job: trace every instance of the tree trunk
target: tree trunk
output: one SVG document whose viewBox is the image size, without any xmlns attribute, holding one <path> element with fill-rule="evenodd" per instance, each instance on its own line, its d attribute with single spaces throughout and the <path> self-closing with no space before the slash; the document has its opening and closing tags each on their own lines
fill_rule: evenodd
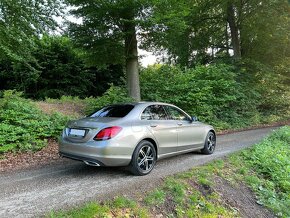
<svg viewBox="0 0 290 218">
<path fill-rule="evenodd" d="M 225 22 L 225 33 L 226 47 L 226 51 L 228 56 L 230 56 L 229 49 L 229 41 L 228 28 L 228 24 L 229 23 Z"/>
<path fill-rule="evenodd" d="M 228 7 L 227 8 L 227 20 L 229 24 L 231 35 L 231 39 L 234 53 L 234 57 L 235 59 L 239 59 L 241 58 L 241 54 L 240 39 L 238 25 L 237 27 L 235 12 L 234 7 L 232 3 L 229 3 Z"/>
<path fill-rule="evenodd" d="M 130 97 L 137 101 L 140 101 L 141 97 L 140 96 L 140 84 L 139 80 L 138 63 L 138 59 L 137 42 L 135 26 L 132 22 L 125 24 L 125 49 L 126 67 L 126 71 L 127 83 L 128 93 Z"/>
</svg>

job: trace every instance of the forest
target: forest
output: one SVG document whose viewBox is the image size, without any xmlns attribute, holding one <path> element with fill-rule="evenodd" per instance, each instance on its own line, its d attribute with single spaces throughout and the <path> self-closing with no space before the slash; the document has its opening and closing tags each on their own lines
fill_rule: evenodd
<svg viewBox="0 0 290 218">
<path fill-rule="evenodd" d="M 16 125 L 23 130 L 32 122 L 24 122 L 25 117 L 30 121 L 36 113 L 29 104 L 38 101 L 52 101 L 56 102 L 73 101 L 84 106 L 83 114 L 87 114 L 105 105 L 125 101 L 161 101 L 175 104 L 201 120 L 214 125 L 218 129 L 239 128 L 288 120 L 290 116 L 290 4 L 285 0 L 202 0 L 122 0 L 118 1 L 98 0 L 93 1 L 83 0 L 22 1 L 16 0 L 3 0 L 0 4 L 0 60 L 1 132 L 7 134 L 6 130 Z M 141 49 L 151 52 L 157 57 L 157 64 L 142 67 L 142 58 L 138 53 Z M 56 129 L 61 129 L 66 119 L 62 122 Z M 7 143 L 7 137 L 2 137 L 2 143 Z M 43 121 L 38 126 L 49 125 Z M 46 135 L 41 135 L 37 138 L 44 139 Z"/>
</svg>

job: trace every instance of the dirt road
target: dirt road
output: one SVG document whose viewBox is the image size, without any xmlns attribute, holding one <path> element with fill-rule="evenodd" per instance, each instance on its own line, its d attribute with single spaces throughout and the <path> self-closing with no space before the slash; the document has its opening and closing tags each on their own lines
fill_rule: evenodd
<svg viewBox="0 0 290 218">
<path fill-rule="evenodd" d="M 36 169 L 25 170 L 8 173 L 0 173 L 0 217 L 32 217 L 44 215 L 49 213 L 49 211 L 73 206 L 92 200 L 101 200 L 118 195 L 130 195 L 138 191 L 141 193 L 144 191 L 149 190 L 162 180 L 163 177 L 187 170 L 194 166 L 201 165 L 214 159 L 220 158 L 228 154 L 250 146 L 258 142 L 277 127 L 258 129 L 218 136 L 218 146 L 214 154 L 210 156 L 203 155 L 198 153 L 191 153 L 159 161 L 152 173 L 144 177 L 140 177 L 132 176 L 126 168 L 98 168 L 86 166 L 82 162 L 70 161 L 65 161 Z"/>
</svg>

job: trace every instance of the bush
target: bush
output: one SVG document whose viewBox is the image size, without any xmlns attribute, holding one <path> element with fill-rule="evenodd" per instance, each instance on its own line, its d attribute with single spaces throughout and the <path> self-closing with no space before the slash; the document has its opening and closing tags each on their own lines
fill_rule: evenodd
<svg viewBox="0 0 290 218">
<path fill-rule="evenodd" d="M 182 68 L 165 65 L 156 65 L 143 70 L 141 73 L 141 91 L 143 100 L 168 102 L 177 105 L 192 115 L 198 116 L 203 121 L 213 124 L 219 129 L 223 129 L 231 127 L 238 127 L 248 124 L 244 122 L 251 117 L 257 112 L 253 106 L 252 102 L 248 103 L 247 100 L 249 93 L 243 92 L 243 87 L 236 80 L 236 75 L 232 66 L 221 64 L 214 64 L 207 66 L 199 66 L 193 69 L 187 69 L 183 70 Z"/>
<path fill-rule="evenodd" d="M 256 109 L 266 120 L 271 122 L 279 120 L 283 118 L 289 119 L 290 115 L 289 109 L 290 105 L 290 94 L 289 79 L 287 80 L 290 70 L 289 72 L 290 67 L 289 60 L 285 59 L 285 65 L 281 64 L 275 67 L 274 68 L 256 61 L 244 59 L 238 64 L 237 68 L 239 69 L 237 73 L 238 75 L 237 82 L 243 87 L 242 92 L 248 95 L 247 101 L 253 105 Z"/>
<path fill-rule="evenodd" d="M 62 115 L 56 113 L 51 115 L 47 115 L 43 113 L 36 107 L 32 101 L 25 99 L 21 97 L 21 93 L 10 90 L 3 92 L 3 98 L 0 98 L 0 152 L 24 150 L 38 150 L 45 146 L 47 138 L 55 138 L 59 136 L 61 131 L 69 118 Z"/>
</svg>

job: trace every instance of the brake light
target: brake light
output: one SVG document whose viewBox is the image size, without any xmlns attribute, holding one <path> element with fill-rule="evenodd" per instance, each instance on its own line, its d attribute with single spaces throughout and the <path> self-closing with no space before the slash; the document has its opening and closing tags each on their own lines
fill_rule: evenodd
<svg viewBox="0 0 290 218">
<path fill-rule="evenodd" d="M 96 136 L 95 135 L 94 140 L 100 141 L 101 140 L 107 140 L 112 138 L 116 136 L 122 129 L 121 127 L 117 126 L 113 126 L 111 127 L 105 128 L 98 132 Z"/>
</svg>

